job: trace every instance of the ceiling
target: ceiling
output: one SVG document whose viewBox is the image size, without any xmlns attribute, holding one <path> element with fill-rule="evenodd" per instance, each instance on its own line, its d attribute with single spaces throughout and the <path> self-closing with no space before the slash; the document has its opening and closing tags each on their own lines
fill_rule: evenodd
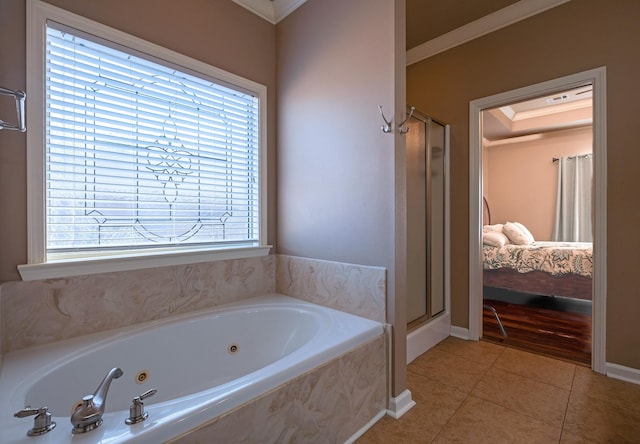
<svg viewBox="0 0 640 444">
<path fill-rule="evenodd" d="M 242 6 L 271 23 L 276 24 L 296 9 L 306 2 L 306 0 L 232 0 L 236 3 Z"/>
<path fill-rule="evenodd" d="M 406 0 L 407 22 L 407 49 L 418 45 L 517 2 L 517 0 Z M 306 0 L 233 0 L 233 1 L 265 19 L 275 24 L 306 2 Z"/>
<path fill-rule="evenodd" d="M 406 0 L 406 48 L 409 49 L 447 33 L 517 2 L 517 0 Z"/>
<path fill-rule="evenodd" d="M 534 99 L 483 111 L 482 121 L 483 131 L 483 136 L 488 142 L 558 130 L 587 126 L 592 124 L 592 85 L 582 87 Z"/>
<path fill-rule="evenodd" d="M 563 3 L 568 0 L 406 0 L 406 47 L 413 61 L 417 50 L 418 57 L 425 57 L 509 24 Z M 587 125 L 591 123 L 591 95 L 589 87 L 485 111 L 483 115 L 483 125 L 484 137 L 491 141 L 541 132 Z M 277 23 L 303 4 L 307 0 L 232 0 L 272 23 Z"/>
<path fill-rule="evenodd" d="M 474 33 L 476 37 L 563 3 L 563 1 L 517 0 L 406 0 L 406 48 L 415 54 L 435 54 L 440 51 L 473 38 L 473 32 L 469 34 L 461 33 L 463 29 L 488 27 Z M 557 130 L 584 126 L 592 124 L 592 100 L 591 87 L 587 86 L 570 91 L 489 110 L 483 112 L 483 135 L 486 140 L 493 141 Z M 446 36 L 453 36 L 459 43 L 440 43 Z M 411 62 L 417 60 L 412 53 Z"/>
</svg>

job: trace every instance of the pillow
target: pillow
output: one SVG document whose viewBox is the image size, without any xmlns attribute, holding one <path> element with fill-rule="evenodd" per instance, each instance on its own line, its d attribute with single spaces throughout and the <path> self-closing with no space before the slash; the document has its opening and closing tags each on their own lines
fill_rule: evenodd
<svg viewBox="0 0 640 444">
<path fill-rule="evenodd" d="M 483 228 L 483 232 L 497 232 L 502 233 L 503 231 L 503 224 L 497 224 L 493 225 L 484 225 Z"/>
<path fill-rule="evenodd" d="M 534 239 L 530 232 L 521 224 L 517 223 L 508 222 L 504 224 L 503 231 L 512 243 L 518 245 L 528 245 L 533 243 Z"/>
<path fill-rule="evenodd" d="M 528 243 L 534 243 L 535 241 L 534 237 L 530 231 L 522 224 L 518 222 L 514 222 L 513 221 L 514 225 L 518 226 L 523 233 L 529 240 L 530 242 Z"/>
<path fill-rule="evenodd" d="M 488 232 L 484 232 L 482 238 L 483 236 L 483 244 L 496 247 L 501 247 L 506 244 L 510 243 L 509 238 L 504 234 L 500 232 L 494 231 L 490 231 Z"/>
</svg>

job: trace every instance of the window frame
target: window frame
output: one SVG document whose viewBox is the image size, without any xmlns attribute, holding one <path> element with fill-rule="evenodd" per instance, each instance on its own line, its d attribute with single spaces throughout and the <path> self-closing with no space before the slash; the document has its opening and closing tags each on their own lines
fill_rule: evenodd
<svg viewBox="0 0 640 444">
<path fill-rule="evenodd" d="M 267 90 L 266 86 L 117 30 L 38 0 L 27 0 L 27 89 L 28 93 L 27 120 L 27 208 L 28 264 L 17 266 L 23 280 L 44 279 L 175 265 L 261 256 L 268 254 L 271 247 L 266 244 L 267 222 L 267 170 L 266 166 L 267 150 L 266 120 L 267 114 Z M 153 58 L 218 81 L 223 84 L 254 93 L 259 101 L 259 234 L 257 244 L 246 246 L 192 246 L 168 248 L 151 248 L 120 255 L 99 252 L 90 257 L 47 260 L 45 198 L 45 77 L 46 25 L 49 20 L 117 44 L 138 53 L 146 54 Z"/>
</svg>

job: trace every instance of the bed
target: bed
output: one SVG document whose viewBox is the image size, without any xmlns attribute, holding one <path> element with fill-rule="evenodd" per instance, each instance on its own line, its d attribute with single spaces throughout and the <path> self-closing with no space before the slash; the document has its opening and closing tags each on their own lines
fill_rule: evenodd
<svg viewBox="0 0 640 444">
<path fill-rule="evenodd" d="M 483 286 L 497 288 L 516 292 L 548 296 L 559 296 L 587 300 L 592 300 L 592 283 L 593 263 L 592 244 L 577 242 L 543 242 L 535 241 L 527 244 L 519 245 L 507 242 L 503 245 L 488 245 L 483 243 Z M 488 205 L 485 199 L 484 232 L 487 226 L 491 226 Z"/>
</svg>

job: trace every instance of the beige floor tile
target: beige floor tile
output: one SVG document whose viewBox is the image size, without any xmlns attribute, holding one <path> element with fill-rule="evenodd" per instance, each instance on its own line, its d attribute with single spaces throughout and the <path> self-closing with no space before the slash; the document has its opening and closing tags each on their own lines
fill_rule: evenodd
<svg viewBox="0 0 640 444">
<path fill-rule="evenodd" d="M 604 401 L 590 397 L 583 393 L 572 392 L 570 398 L 565 420 L 564 429 L 566 433 L 601 443 L 640 443 L 640 421 L 626 410 L 615 407 Z"/>
<path fill-rule="evenodd" d="M 398 420 L 386 417 L 379 421 L 357 441 L 358 444 L 397 443 L 430 443 L 463 402 L 467 395 L 441 383 L 411 372 L 408 376 L 408 386 L 416 405 L 406 413 Z"/>
<path fill-rule="evenodd" d="M 495 344 L 483 341 L 471 341 L 455 338 L 450 336 L 438 344 L 435 348 L 455 355 L 461 357 L 483 363 L 492 364 L 500 355 L 505 349 L 505 347 Z"/>
<path fill-rule="evenodd" d="M 357 444 L 420 443 L 442 444 L 463 443 L 555 443 L 568 444 L 591 443 L 640 443 L 640 386 L 613 379 L 592 372 L 586 368 L 550 358 L 507 348 L 484 347 L 481 343 L 448 338 L 420 357 L 408 366 L 408 386 L 417 404 L 398 421 L 386 416 L 359 440 Z"/>
<path fill-rule="evenodd" d="M 563 423 L 569 397 L 569 391 L 506 371 L 499 368 L 492 367 L 481 379 L 472 391 L 472 395 L 497 404 L 525 415 L 530 416 L 550 425 L 560 431 Z"/>
<path fill-rule="evenodd" d="M 431 440 L 431 444 L 454 444 L 454 442 L 447 439 L 441 436 L 436 437 L 432 442 Z"/>
<path fill-rule="evenodd" d="M 562 435 L 560 440 L 560 444 L 598 444 L 597 442 L 589 439 L 583 436 L 571 433 L 563 429 Z"/>
<path fill-rule="evenodd" d="M 489 364 L 481 363 L 457 356 L 434 348 L 425 353 L 417 358 L 408 366 L 408 370 L 440 382 L 450 387 L 469 393 L 481 377 L 489 368 Z"/>
<path fill-rule="evenodd" d="M 571 390 L 574 373 L 577 366 L 570 363 L 518 350 L 508 348 L 498 357 L 493 366 L 542 382 L 547 383 L 566 390 Z"/>
<path fill-rule="evenodd" d="M 640 421 L 640 385 L 638 385 L 612 378 L 594 372 L 587 368 L 577 367 L 573 385 L 572 392 L 577 393 L 582 393 L 592 398 L 598 399 L 618 408 L 623 409 L 629 414 L 633 416 Z"/>
<path fill-rule="evenodd" d="M 411 413 L 411 411 L 405 414 L 402 418 L 396 420 L 388 416 L 384 417 L 380 420 L 370 429 L 358 439 L 355 442 L 355 444 L 378 444 L 401 443 L 429 443 L 432 439 L 433 435 L 429 434 L 417 440 L 414 435 L 418 435 L 418 429 L 413 427 L 411 423 L 406 423 L 403 418 Z"/>
<path fill-rule="evenodd" d="M 431 422 L 439 428 L 445 425 L 467 397 L 466 393 L 450 387 L 438 381 L 434 380 L 413 372 L 408 372 L 408 386 L 416 405 L 414 408 L 422 414 L 428 415 Z"/>
<path fill-rule="evenodd" d="M 475 444 L 488 443 L 493 444 L 506 443 L 510 444 L 517 443 L 539 443 L 543 444 L 558 443 L 560 436 L 560 430 L 535 419 L 473 396 L 469 396 L 463 405 L 447 424 L 437 438 L 442 438 L 454 443 Z"/>
</svg>

